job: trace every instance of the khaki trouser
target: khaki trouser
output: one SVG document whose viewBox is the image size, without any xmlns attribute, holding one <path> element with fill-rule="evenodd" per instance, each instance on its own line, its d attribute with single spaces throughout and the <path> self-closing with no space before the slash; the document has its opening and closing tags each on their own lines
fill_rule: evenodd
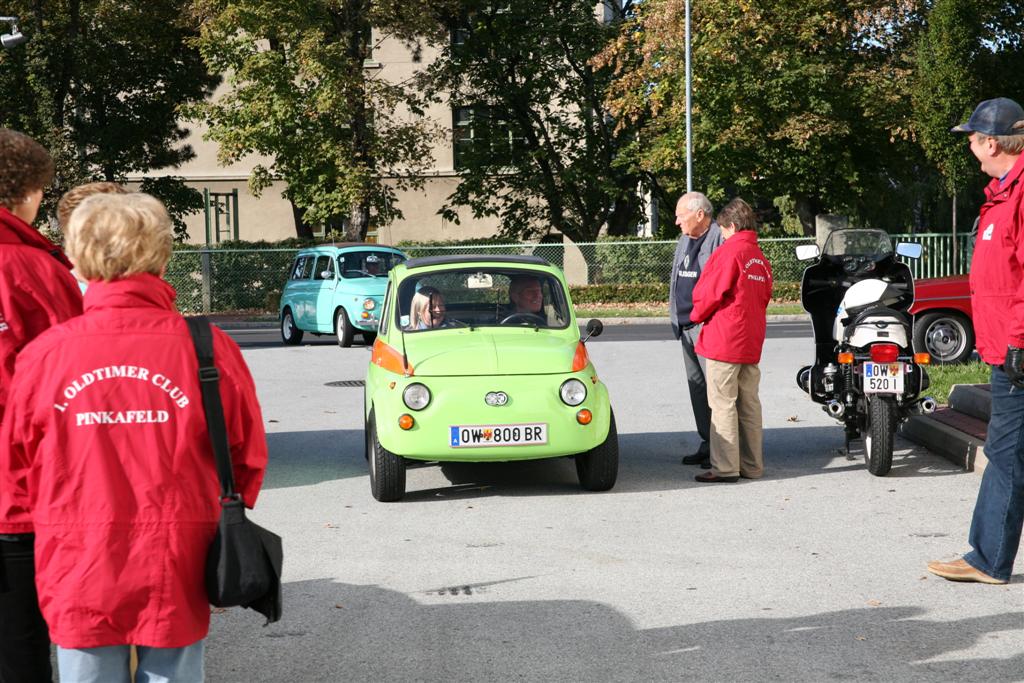
<svg viewBox="0 0 1024 683">
<path fill-rule="evenodd" d="M 707 384 L 708 402 L 711 409 L 711 437 L 710 442 L 712 471 L 718 476 L 735 476 L 739 474 L 749 478 L 760 478 L 763 473 L 763 439 L 762 410 L 758 395 L 760 372 L 757 364 L 736 364 L 707 359 Z"/>
</svg>

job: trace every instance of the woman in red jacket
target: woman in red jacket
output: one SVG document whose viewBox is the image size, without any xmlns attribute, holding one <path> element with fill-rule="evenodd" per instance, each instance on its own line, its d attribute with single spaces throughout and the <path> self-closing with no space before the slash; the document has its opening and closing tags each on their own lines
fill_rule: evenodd
<svg viewBox="0 0 1024 683">
<path fill-rule="evenodd" d="M 62 250 L 33 228 L 44 191 L 53 178 L 54 168 L 50 155 L 40 144 L 22 133 L 0 127 L 0 418 L 3 414 L 17 355 L 33 339 L 49 327 L 82 313 L 82 298 Z M 0 508 L 0 674 L 0 682 L 51 681 L 50 647 L 46 625 L 39 611 L 34 579 L 33 540 L 31 529 L 19 531 L 3 526 L 4 510 Z"/>
<path fill-rule="evenodd" d="M 175 310 L 175 291 L 160 278 L 171 255 L 172 225 L 161 203 L 144 194 L 105 195 L 88 197 L 72 215 L 67 234 L 67 249 L 79 273 L 89 281 L 82 316 L 48 330 L 27 346 L 18 359 L 0 449 L 0 498 L 6 527 L 35 531 L 39 602 L 57 651 L 61 682 L 129 680 L 129 645 L 138 646 L 139 675 L 148 680 L 202 680 L 203 642 L 209 628 L 209 608 L 203 578 L 204 562 L 219 516 L 219 489 L 197 375 L 198 365 L 186 322 Z M 214 327 L 214 348 L 237 488 L 250 508 L 255 503 L 267 460 L 265 435 L 253 381 L 235 342 Z"/>
<path fill-rule="evenodd" d="M 711 471 L 694 477 L 699 482 L 735 482 L 741 477 L 755 479 L 763 476 L 762 413 L 758 394 L 760 376 L 759 363 L 766 334 L 766 309 L 772 294 L 772 274 L 770 264 L 758 246 L 755 217 L 752 208 L 740 198 L 735 198 L 721 210 L 716 220 L 726 241 L 711 255 L 694 290 L 691 321 L 704 323 L 695 351 L 707 360 L 708 399 L 711 410 Z"/>
</svg>

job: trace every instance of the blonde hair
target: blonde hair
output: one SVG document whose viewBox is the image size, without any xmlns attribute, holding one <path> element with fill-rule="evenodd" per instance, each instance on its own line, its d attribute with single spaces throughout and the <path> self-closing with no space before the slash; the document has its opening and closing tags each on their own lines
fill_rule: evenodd
<svg viewBox="0 0 1024 683">
<path fill-rule="evenodd" d="M 443 297 L 438 289 L 431 286 L 422 286 L 416 293 L 411 301 L 410 310 L 410 329 L 416 329 L 421 322 L 427 322 L 424 315 L 429 309 L 432 299 L 439 296 L 443 302 Z"/>
<path fill-rule="evenodd" d="M 161 275 L 171 256 L 173 239 L 171 221 L 163 204 L 153 197 L 143 193 L 95 194 L 85 199 L 71 215 L 67 229 L 66 250 L 80 275 L 88 280 L 110 280 L 143 273 Z"/>
<path fill-rule="evenodd" d="M 60 230 L 66 232 L 70 217 L 74 210 L 88 197 L 98 193 L 115 194 L 125 194 L 129 192 L 123 185 L 113 182 L 102 181 L 82 184 L 75 187 L 63 194 L 57 205 L 57 216 Z"/>
</svg>

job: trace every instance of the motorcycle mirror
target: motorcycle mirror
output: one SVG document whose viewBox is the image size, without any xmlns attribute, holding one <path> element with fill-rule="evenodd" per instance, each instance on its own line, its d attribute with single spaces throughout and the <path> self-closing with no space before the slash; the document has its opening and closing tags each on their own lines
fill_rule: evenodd
<svg viewBox="0 0 1024 683">
<path fill-rule="evenodd" d="M 810 244 L 808 245 L 798 245 L 795 250 L 797 259 L 801 261 L 813 259 L 819 257 L 820 251 L 816 244 Z"/>
<path fill-rule="evenodd" d="M 920 258 L 923 249 L 921 244 L 918 243 L 903 242 L 896 244 L 896 252 L 898 255 L 913 259 Z"/>
</svg>

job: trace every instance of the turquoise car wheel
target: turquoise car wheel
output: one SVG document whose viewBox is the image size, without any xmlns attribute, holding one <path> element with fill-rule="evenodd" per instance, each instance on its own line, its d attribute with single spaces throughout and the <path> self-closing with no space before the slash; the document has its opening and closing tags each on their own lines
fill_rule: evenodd
<svg viewBox="0 0 1024 683">
<path fill-rule="evenodd" d="M 371 492 L 376 500 L 382 502 L 393 502 L 399 500 L 404 496 L 406 481 L 406 467 L 403 459 L 382 447 L 378 438 L 374 413 L 371 409 L 365 431 L 367 438 L 367 449 L 369 456 L 369 461 Z"/>
<path fill-rule="evenodd" d="M 283 342 L 288 345 L 296 345 L 300 343 L 303 337 L 303 331 L 296 327 L 291 309 L 285 309 L 281 318 L 281 334 Z"/>
<path fill-rule="evenodd" d="M 351 346 L 354 335 L 353 327 L 349 321 L 347 313 L 344 308 L 338 308 L 335 313 L 334 322 L 334 328 L 338 343 L 340 347 L 347 348 Z"/>
<path fill-rule="evenodd" d="M 589 451 L 576 455 L 575 460 L 578 478 L 582 488 L 589 491 L 606 491 L 611 489 L 616 482 L 618 469 L 618 442 L 614 414 L 611 413 L 608 434 L 604 442 Z"/>
</svg>

